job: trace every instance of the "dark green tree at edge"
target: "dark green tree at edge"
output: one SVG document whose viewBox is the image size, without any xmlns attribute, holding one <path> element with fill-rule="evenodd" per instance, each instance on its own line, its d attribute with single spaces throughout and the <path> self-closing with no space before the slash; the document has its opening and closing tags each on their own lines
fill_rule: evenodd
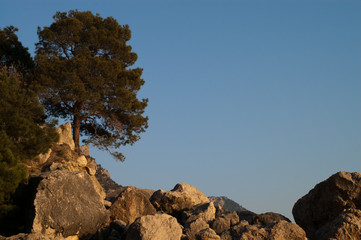
<svg viewBox="0 0 361 240">
<path fill-rule="evenodd" d="M 137 61 L 137 56 L 127 44 L 131 37 L 131 31 L 127 25 L 119 25 L 115 18 L 109 17 L 104 19 L 98 15 L 93 15 L 90 11 L 82 12 L 75 10 L 67 12 L 57 12 L 54 16 L 54 22 L 48 27 L 38 29 L 39 41 L 36 46 L 37 78 L 44 87 L 41 96 L 43 102 L 49 114 L 71 120 L 73 128 L 73 136 L 77 152 L 79 149 L 80 134 L 88 137 L 83 142 L 93 144 L 99 148 L 108 151 L 116 158 L 123 161 L 125 156 L 115 150 L 122 146 L 135 143 L 140 138 L 140 134 L 147 128 L 148 117 L 142 116 L 149 100 L 145 99 L 138 100 L 137 94 L 144 82 L 141 78 L 142 68 L 129 68 Z"/>
<path fill-rule="evenodd" d="M 54 124 L 50 124 L 45 121 L 44 109 L 40 104 L 37 95 L 29 89 L 23 88 L 21 84 L 23 82 L 21 73 L 16 72 L 4 66 L 0 68 L 0 163 L 0 224 L 6 217 L 6 213 L 13 210 L 12 196 L 19 184 L 26 179 L 27 171 L 25 164 L 35 159 L 40 153 L 44 153 L 59 139 Z"/>
</svg>

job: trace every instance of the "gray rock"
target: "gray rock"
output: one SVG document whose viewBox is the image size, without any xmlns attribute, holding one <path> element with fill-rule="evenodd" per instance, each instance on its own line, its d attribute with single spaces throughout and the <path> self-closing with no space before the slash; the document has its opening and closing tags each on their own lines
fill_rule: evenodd
<svg viewBox="0 0 361 240">
<path fill-rule="evenodd" d="M 108 222 L 109 218 L 109 214 L 103 204 L 103 198 L 96 187 L 91 177 L 85 172 L 54 171 L 45 173 L 33 178 L 32 181 L 38 182 L 34 202 L 34 216 L 32 224 L 32 232 L 44 234 L 50 236 L 62 236 L 67 237 L 73 235 L 77 235 L 80 237 L 95 233 L 100 227 Z"/>
<path fill-rule="evenodd" d="M 125 188 L 118 184 L 111 178 L 110 173 L 99 164 L 97 165 L 96 166 L 96 171 L 95 176 L 98 181 L 103 188 L 106 194 L 106 200 L 111 201 L 109 202 L 114 202 L 116 198 L 120 193 Z"/>
<path fill-rule="evenodd" d="M 159 190 L 155 192 L 150 199 L 151 202 L 155 207 L 158 211 L 163 211 L 169 214 L 173 214 L 177 215 L 182 211 L 190 209 L 194 206 L 200 204 L 209 203 L 208 198 L 201 192 L 193 186 L 185 183 L 179 183 L 170 191 Z"/>
<path fill-rule="evenodd" d="M 139 218 L 134 222 L 130 226 L 127 232 L 126 240 L 180 240 L 182 235 L 182 228 L 179 224 L 175 218 L 167 214 L 163 214 L 157 213 L 158 214 L 144 216 Z"/>
<path fill-rule="evenodd" d="M 141 192 L 136 189 L 137 188 L 128 187 L 123 191 L 121 192 L 114 202 L 110 208 L 111 215 L 111 219 L 115 220 L 118 219 L 124 221 L 128 225 L 132 223 L 139 217 L 146 215 L 151 215 L 156 213 L 156 210 L 147 197 Z"/>
<path fill-rule="evenodd" d="M 305 230 L 309 238 L 314 238 L 315 232 L 326 224 L 335 220 L 346 209 L 356 209 L 361 210 L 361 173 L 338 172 L 326 180 L 318 184 L 307 194 L 296 202 L 293 208 L 293 215 L 296 222 L 299 225 Z"/>
</svg>

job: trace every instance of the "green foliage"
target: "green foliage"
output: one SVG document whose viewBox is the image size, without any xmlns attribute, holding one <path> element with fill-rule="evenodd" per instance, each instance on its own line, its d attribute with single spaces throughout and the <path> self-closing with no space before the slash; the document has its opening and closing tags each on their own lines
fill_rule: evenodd
<svg viewBox="0 0 361 240">
<path fill-rule="evenodd" d="M 73 120 L 73 136 L 77 150 L 79 150 L 79 133 L 89 136 L 84 141 L 111 152 L 116 159 L 124 160 L 123 154 L 113 150 L 123 145 L 132 144 L 140 139 L 139 134 L 146 130 L 148 118 L 142 115 L 147 105 L 147 99 L 137 100 L 137 93 L 145 81 L 141 79 L 142 69 L 138 68 L 129 68 L 137 61 L 137 55 L 131 52 L 132 48 L 127 43 L 131 37 L 131 31 L 127 25 L 120 26 L 115 19 L 110 17 L 104 19 L 98 15 L 93 15 L 90 11 L 82 12 L 72 10 L 68 12 L 57 12 L 54 16 L 55 22 L 48 27 L 38 28 L 39 41 L 37 48 L 36 60 L 38 65 L 38 79 L 44 87 L 41 96 L 48 112 L 54 116 Z"/>
<path fill-rule="evenodd" d="M 45 122 L 46 117 L 43 108 L 40 104 L 36 94 L 30 90 L 22 88 L 20 84 L 22 81 L 21 75 L 10 71 L 5 67 L 0 70 L 0 130 L 4 131 L 15 146 L 11 149 L 14 155 L 18 156 L 23 160 L 21 161 L 29 160 L 41 153 L 45 153 L 52 145 L 58 139 L 58 135 L 54 126 L 54 124 L 49 124 Z"/>
<path fill-rule="evenodd" d="M 10 68 L 15 68 L 19 72 L 26 76 L 30 75 L 32 71 L 35 67 L 35 63 L 29 53 L 27 48 L 23 47 L 16 34 L 16 32 L 18 29 L 12 26 L 0 29 L 0 59 L 1 65 Z"/>
<path fill-rule="evenodd" d="M 0 133 L 0 216 L 4 215 L 10 211 L 13 210 L 14 206 L 12 203 L 11 194 L 13 194 L 20 183 L 25 180 L 26 176 L 26 168 L 24 164 L 19 163 L 19 157 L 14 155 L 11 149 L 15 149 L 14 145 L 9 138 L 3 129 Z"/>
<path fill-rule="evenodd" d="M 44 110 L 39 101 L 35 93 L 30 90 L 21 87 L 22 78 L 20 73 L 16 73 L 3 66 L 0 70 L 0 162 L 0 223 L 7 219 L 7 214 L 13 212 L 15 206 L 12 201 L 12 196 L 19 184 L 25 180 L 27 174 L 27 170 L 24 164 L 26 161 L 34 159 L 38 154 L 46 152 L 59 137 L 53 124 L 49 124 L 45 122 Z"/>
</svg>

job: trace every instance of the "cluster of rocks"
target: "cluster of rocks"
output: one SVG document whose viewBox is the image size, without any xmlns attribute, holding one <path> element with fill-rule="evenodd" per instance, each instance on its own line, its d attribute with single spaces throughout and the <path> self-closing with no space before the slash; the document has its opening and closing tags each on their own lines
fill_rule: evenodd
<svg viewBox="0 0 361 240">
<path fill-rule="evenodd" d="M 67 124 L 59 127 L 60 142 L 45 154 L 39 157 L 40 161 L 28 167 L 32 177 L 26 185 L 22 186 L 22 210 L 15 222 L 9 221 L 13 235 L 6 237 L 0 236 L 0 240 L 6 239 L 15 240 L 41 240 L 62 239 L 75 240 L 79 239 L 96 240 L 213 240 L 221 239 L 226 240 L 266 240 L 343 239 L 361 239 L 361 174 L 340 172 L 319 184 L 295 204 L 293 212 L 296 223 L 277 213 L 254 214 L 226 197 L 207 197 L 195 187 L 186 183 L 178 183 L 171 191 L 142 189 L 134 187 L 123 187 L 112 180 L 109 173 L 99 165 L 89 155 L 89 149 L 84 146 L 82 154 L 75 153 L 71 135 L 71 125 Z M 8 227 L 0 226 L 3 233 Z"/>
</svg>

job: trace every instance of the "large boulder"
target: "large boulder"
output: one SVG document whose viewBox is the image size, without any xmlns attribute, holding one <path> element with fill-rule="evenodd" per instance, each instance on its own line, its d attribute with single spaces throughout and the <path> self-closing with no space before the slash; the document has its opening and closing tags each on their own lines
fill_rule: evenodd
<svg viewBox="0 0 361 240">
<path fill-rule="evenodd" d="M 361 173 L 338 172 L 326 180 L 318 184 L 306 195 L 296 202 L 292 210 L 295 221 L 299 225 L 306 231 L 308 237 L 313 238 L 317 230 L 324 226 L 326 224 L 335 220 L 346 209 L 357 209 L 361 210 Z"/>
<path fill-rule="evenodd" d="M 124 221 L 128 225 L 132 223 L 139 217 L 146 215 L 151 215 L 156 213 L 156 210 L 147 197 L 143 193 L 132 187 L 127 187 L 124 191 L 120 193 L 110 208 L 111 216 L 112 220 L 118 219 Z"/>
<path fill-rule="evenodd" d="M 190 222 L 188 222 L 186 223 L 184 231 L 186 236 L 187 236 L 188 240 L 196 240 L 196 234 L 205 229 L 207 229 L 209 228 L 209 224 L 202 219 L 200 218 Z"/>
<path fill-rule="evenodd" d="M 182 211 L 190 209 L 194 206 L 200 204 L 209 203 L 209 199 L 201 192 L 193 186 L 186 183 L 179 183 L 170 191 L 159 190 L 155 192 L 150 199 L 151 203 L 154 205 L 157 210 L 165 212 L 172 215 L 177 215 Z"/>
<path fill-rule="evenodd" d="M 332 221 L 326 224 L 317 231 L 315 235 L 315 239 L 321 240 L 338 239 L 361 240 L 361 211 L 356 209 L 347 209 L 336 218 Z"/>
<path fill-rule="evenodd" d="M 306 240 L 306 234 L 302 228 L 295 224 L 282 220 L 281 221 L 275 222 L 265 225 L 260 225 L 256 224 L 251 226 L 247 221 L 242 221 L 238 224 L 234 226 L 229 230 L 222 233 L 221 235 L 221 239 L 229 240 L 233 239 L 246 240 L 254 239 L 261 240 Z"/>
<path fill-rule="evenodd" d="M 93 179 L 85 172 L 73 172 L 62 170 L 43 173 L 38 176 L 32 178 L 29 186 L 34 186 L 35 192 L 33 203 L 34 208 L 32 211 L 33 217 L 31 227 L 31 232 L 44 234 L 50 236 L 59 236 L 67 237 L 73 235 L 77 235 L 80 237 L 95 233 L 99 228 L 108 222 L 109 218 L 109 214 L 103 204 L 104 196 L 101 195 L 95 184 Z"/>
<path fill-rule="evenodd" d="M 220 240 L 221 238 L 217 235 L 215 231 L 210 228 L 207 228 L 202 230 L 196 234 L 196 240 Z"/>
<path fill-rule="evenodd" d="M 206 203 L 197 205 L 193 207 L 189 210 L 184 211 L 182 215 L 183 215 L 182 218 L 184 223 L 189 222 L 191 222 L 197 219 L 201 219 L 208 223 L 214 220 L 215 218 L 216 209 L 215 208 L 213 203 L 211 201 L 210 203 Z"/>
<path fill-rule="evenodd" d="M 233 226 L 239 223 L 239 218 L 236 212 L 231 212 L 233 213 L 225 213 L 219 216 L 212 222 L 211 227 L 217 234 L 220 234 L 225 231 L 229 229 Z"/>
<path fill-rule="evenodd" d="M 126 240 L 180 240 L 182 235 L 182 228 L 175 218 L 167 214 L 163 214 L 157 213 L 158 214 L 144 216 L 139 218 L 131 224 L 127 232 Z"/>
</svg>

